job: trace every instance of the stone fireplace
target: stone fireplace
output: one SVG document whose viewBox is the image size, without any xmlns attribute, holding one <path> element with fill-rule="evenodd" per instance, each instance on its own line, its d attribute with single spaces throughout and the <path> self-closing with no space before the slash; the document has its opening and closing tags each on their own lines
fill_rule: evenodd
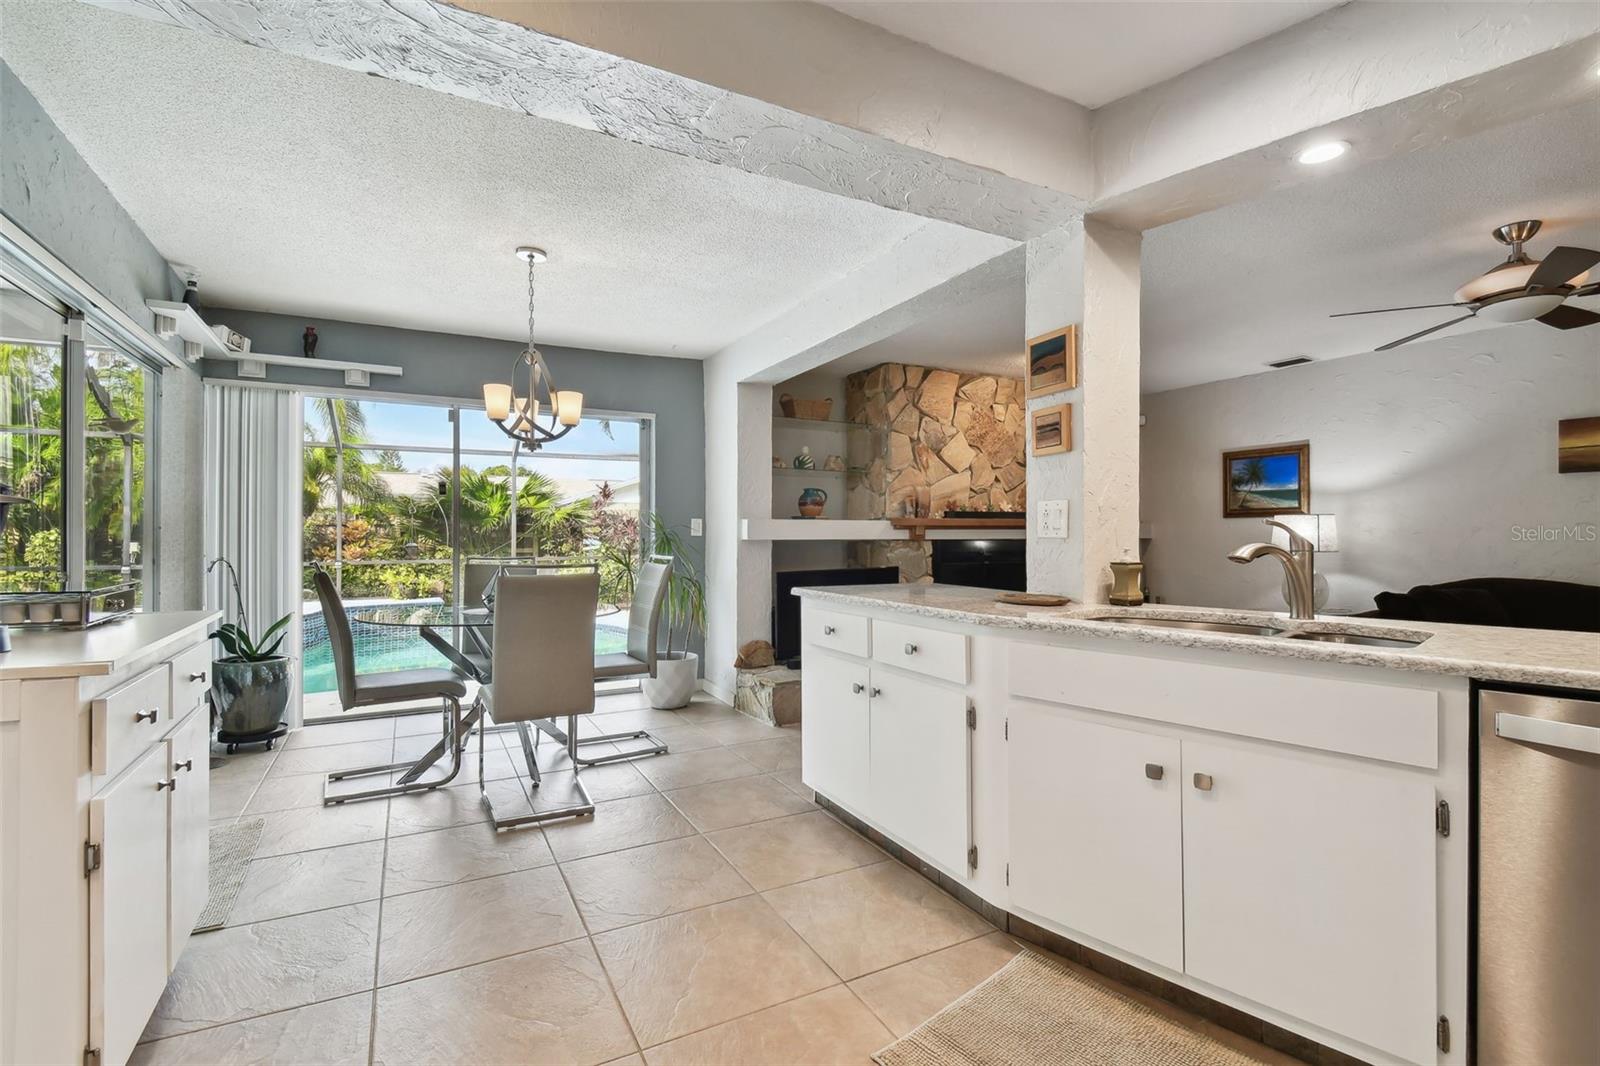
<svg viewBox="0 0 1600 1066">
<path fill-rule="evenodd" d="M 938 515 L 950 510 L 1026 510 L 1025 394 L 1022 379 L 957 372 L 888 362 L 846 378 L 846 419 L 887 428 L 888 433 L 871 435 L 882 451 L 868 459 L 864 476 L 853 479 L 846 503 L 846 518 L 874 519 L 907 515 L 908 502 L 926 514 Z M 866 566 L 898 565 L 903 582 L 931 582 L 931 547 L 924 541 L 859 542 L 852 548 L 855 563 Z"/>
</svg>

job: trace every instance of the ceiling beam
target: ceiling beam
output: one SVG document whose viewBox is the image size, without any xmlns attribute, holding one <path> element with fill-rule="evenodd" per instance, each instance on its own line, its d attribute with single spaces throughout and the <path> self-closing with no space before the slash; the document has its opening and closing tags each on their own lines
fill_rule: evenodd
<svg viewBox="0 0 1600 1066">
<path fill-rule="evenodd" d="M 519 25 L 431 0 L 84 0 L 110 10 L 249 45 L 367 73 L 593 131 L 641 145 L 1021 241 L 1081 215 L 1082 198 L 602 52 Z"/>
</svg>

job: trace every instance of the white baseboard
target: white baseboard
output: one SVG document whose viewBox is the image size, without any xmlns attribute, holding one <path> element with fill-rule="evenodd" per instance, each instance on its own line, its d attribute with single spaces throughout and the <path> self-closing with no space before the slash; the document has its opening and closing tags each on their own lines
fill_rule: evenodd
<svg viewBox="0 0 1600 1066">
<path fill-rule="evenodd" d="M 734 701 L 734 692 L 730 691 L 725 691 L 708 679 L 702 678 L 699 685 L 700 690 L 731 706 Z"/>
</svg>

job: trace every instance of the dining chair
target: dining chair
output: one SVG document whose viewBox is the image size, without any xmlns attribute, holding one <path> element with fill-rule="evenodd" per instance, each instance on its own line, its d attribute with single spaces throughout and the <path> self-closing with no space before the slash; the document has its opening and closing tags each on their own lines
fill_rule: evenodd
<svg viewBox="0 0 1600 1066">
<path fill-rule="evenodd" d="M 530 795 L 535 797 L 543 779 L 536 758 L 537 734 L 534 727 L 562 738 L 573 761 L 578 762 L 577 717 L 594 711 L 593 645 L 600 578 L 596 572 L 501 574 L 497 579 L 491 682 L 480 687 L 472 711 L 478 722 L 480 796 L 496 830 L 559 818 L 593 814 L 594 805 L 575 765 L 572 784 L 580 802 L 538 811 L 536 799 L 533 813 L 501 818 L 496 813 L 484 782 L 484 743 L 491 719 L 496 726 L 515 726 L 529 767 Z M 551 719 L 566 718 L 566 730 L 554 729 Z"/>
<path fill-rule="evenodd" d="M 655 677 L 660 623 L 673 566 L 673 556 L 652 554 L 643 565 L 636 579 L 629 611 L 626 651 L 595 656 L 595 676 L 597 680 L 616 680 L 634 677 Z M 643 746 L 592 758 L 578 759 L 584 765 L 595 765 L 667 753 L 668 746 L 645 730 L 584 737 L 579 744 L 610 743 L 639 740 L 646 741 Z"/>
<path fill-rule="evenodd" d="M 444 701 L 443 738 L 451 758 L 447 775 L 425 781 L 419 778 L 433 762 L 426 756 L 419 760 L 338 770 L 325 775 L 323 801 L 325 806 L 434 789 L 450 783 L 460 770 L 462 744 L 458 743 L 461 725 L 461 701 L 466 695 L 465 683 L 453 672 L 439 667 L 358 673 L 350 622 L 341 597 L 330 575 L 321 566 L 315 566 L 313 578 L 329 639 L 340 703 L 343 710 L 387 705 L 434 697 Z M 330 792 L 333 783 L 355 778 L 395 774 L 401 774 L 397 782 L 378 788 L 349 792 Z"/>
</svg>

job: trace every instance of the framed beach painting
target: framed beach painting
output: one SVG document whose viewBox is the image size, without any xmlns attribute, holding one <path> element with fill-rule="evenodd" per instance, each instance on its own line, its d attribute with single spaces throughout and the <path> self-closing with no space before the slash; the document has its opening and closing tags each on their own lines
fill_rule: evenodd
<svg viewBox="0 0 1600 1066">
<path fill-rule="evenodd" d="M 1032 455 L 1039 456 L 1069 452 L 1072 447 L 1072 407 L 1069 403 L 1036 410 L 1032 415 L 1032 436 L 1033 440 Z"/>
<path fill-rule="evenodd" d="M 1310 508 L 1309 441 L 1230 451 L 1223 454 L 1223 499 L 1224 517 L 1262 517 L 1285 514 L 1309 514 Z"/>
<path fill-rule="evenodd" d="M 1029 398 L 1078 387 L 1078 350 L 1076 325 L 1070 325 L 1027 340 L 1027 390 Z"/>
</svg>

